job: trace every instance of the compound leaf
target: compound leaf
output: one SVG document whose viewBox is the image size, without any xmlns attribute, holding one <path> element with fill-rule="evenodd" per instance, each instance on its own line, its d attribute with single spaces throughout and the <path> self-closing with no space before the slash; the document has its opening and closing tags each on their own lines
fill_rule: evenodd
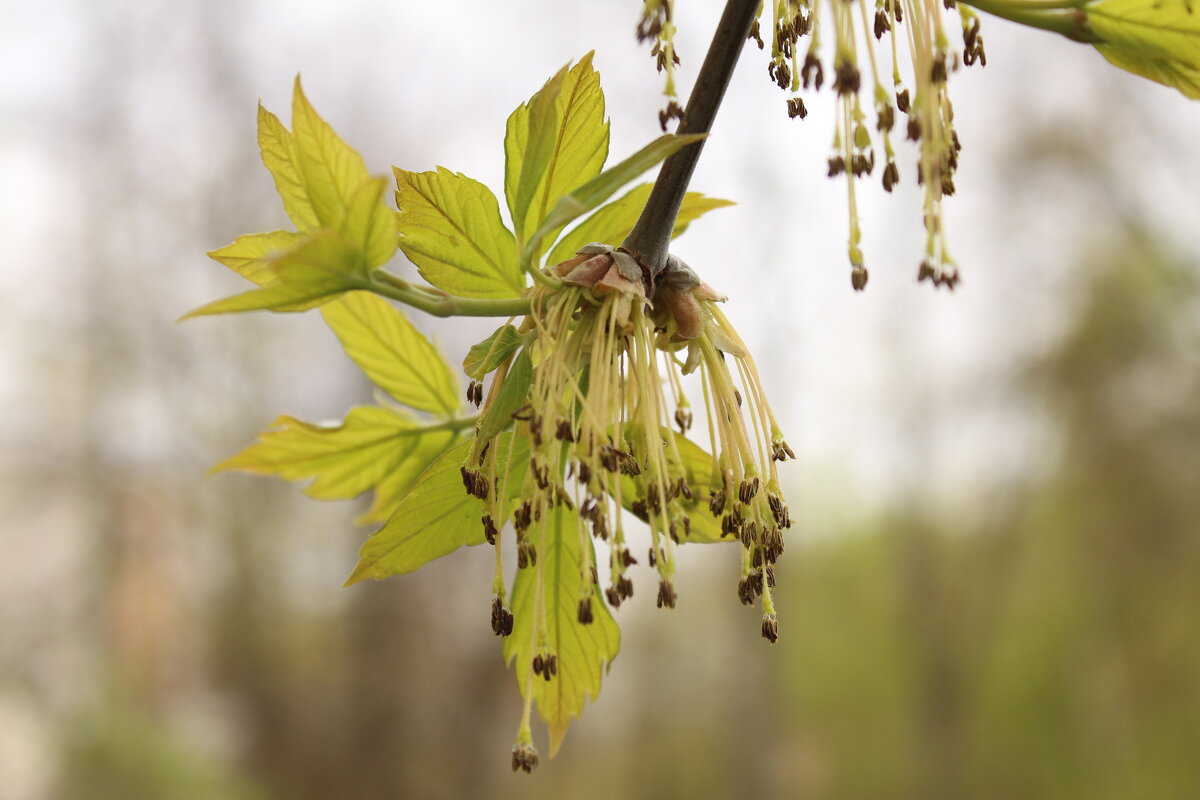
<svg viewBox="0 0 1200 800">
<path fill-rule="evenodd" d="M 416 264 L 422 276 L 439 289 L 465 297 L 506 298 L 519 296 L 526 284 L 519 265 L 513 235 L 503 224 L 495 196 L 485 185 L 439 166 L 436 171 L 419 173 L 394 168 L 397 185 L 396 200 L 398 208 L 399 245 L 407 257 Z"/>
<path fill-rule="evenodd" d="M 385 300 L 369 292 L 353 292 L 322 308 L 322 315 L 348 355 L 370 380 L 402 404 L 450 418 L 460 408 L 458 380 L 435 347 L 401 312 Z"/>
</svg>

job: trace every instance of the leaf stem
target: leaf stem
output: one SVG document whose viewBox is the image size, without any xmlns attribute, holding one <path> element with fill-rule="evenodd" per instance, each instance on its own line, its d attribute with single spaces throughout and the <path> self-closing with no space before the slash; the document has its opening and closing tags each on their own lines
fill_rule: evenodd
<svg viewBox="0 0 1200 800">
<path fill-rule="evenodd" d="M 466 298 L 415 285 L 381 269 L 371 272 L 371 282 L 363 288 L 438 317 L 463 316 L 492 317 L 507 317 L 528 315 L 531 308 L 530 298 Z"/>
<path fill-rule="evenodd" d="M 760 0 L 728 0 L 686 106 L 685 118 L 676 131 L 680 134 L 709 132 L 737 62 L 759 10 Z M 683 148 L 665 161 L 658 175 L 646 205 L 634 227 L 622 245 L 622 249 L 630 253 L 649 274 L 651 281 L 664 267 L 671 237 L 683 198 L 704 144 L 703 140 Z"/>
<path fill-rule="evenodd" d="M 962 0 L 966 5 L 1004 19 L 1031 27 L 1058 33 L 1074 41 L 1087 44 L 1103 43 L 1102 39 L 1091 30 L 1087 14 L 1082 8 L 1082 3 L 1053 0 L 1042 2 L 1035 0 Z"/>
</svg>

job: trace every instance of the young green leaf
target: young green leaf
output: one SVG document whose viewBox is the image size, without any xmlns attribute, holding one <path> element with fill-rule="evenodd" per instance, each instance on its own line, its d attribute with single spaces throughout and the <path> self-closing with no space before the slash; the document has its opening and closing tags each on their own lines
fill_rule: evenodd
<svg viewBox="0 0 1200 800">
<path fill-rule="evenodd" d="M 480 380 L 486 375 L 493 371 L 510 356 L 521 345 L 523 338 L 512 324 L 507 324 L 498 328 L 487 338 L 471 347 L 463 362 L 464 373 L 475 380 Z"/>
<path fill-rule="evenodd" d="M 576 218 L 600 205 L 619 189 L 683 147 L 705 138 L 708 134 L 664 134 L 629 157 L 561 198 L 539 228 L 526 243 L 522 256 L 522 263 L 530 264 L 534 253 L 538 251 L 542 239 L 551 232 L 558 230 Z"/>
<path fill-rule="evenodd" d="M 300 245 L 270 261 L 270 271 L 274 277 L 259 288 L 212 302 L 185 315 L 183 319 L 197 316 L 260 310 L 271 310 L 279 312 L 298 312 L 323 304 L 348 291 L 367 287 L 366 265 L 359 250 L 345 241 L 335 230 L 319 230 L 302 241 Z M 255 273 L 261 278 L 265 274 Z"/>
<path fill-rule="evenodd" d="M 599 76 L 592 66 L 593 53 L 587 53 L 563 78 L 555 102 L 552 123 L 543 132 L 554 131 L 553 145 L 526 203 L 521 182 L 515 197 L 510 196 L 515 232 L 519 240 L 524 241 L 533 233 L 561 197 L 598 175 L 608 154 L 609 126 L 604 119 L 604 99 Z M 536 162 L 522 153 L 520 158 L 514 159 L 512 151 L 520 140 L 522 132 L 534 124 L 533 112 L 547 92 L 544 88 L 530 103 L 517 109 L 509 120 L 506 151 L 511 161 L 521 163 L 521 180 L 527 177 L 525 170 Z"/>
<path fill-rule="evenodd" d="M 260 103 L 258 109 L 258 140 L 263 164 L 271 174 L 288 216 L 301 232 L 320 226 L 311 202 L 297 163 L 293 137 L 277 116 L 265 109 Z"/>
<path fill-rule="evenodd" d="M 487 441 L 501 432 L 512 422 L 512 415 L 524 405 L 533 377 L 532 361 L 528 347 L 519 353 L 512 363 L 495 400 L 484 413 L 479 425 L 476 437 L 482 441 Z"/>
<path fill-rule="evenodd" d="M 279 477 L 291 481 L 313 479 L 305 491 L 312 498 L 323 500 L 349 499 L 372 489 L 376 490 L 375 505 L 366 517 L 371 518 L 375 510 L 395 505 L 397 497 L 408 488 L 430 461 L 449 446 L 457 436 L 457 430 L 443 425 L 422 427 L 406 415 L 388 408 L 365 406 L 351 409 L 344 421 L 334 426 L 309 424 L 288 416 L 281 416 L 248 447 L 215 467 L 214 471 L 235 470 Z"/>
<path fill-rule="evenodd" d="M 519 267 L 514 239 L 501 220 L 497 200 L 486 186 L 463 175 L 439 167 L 436 172 L 417 173 L 394 168 L 397 185 L 396 200 L 398 208 L 399 246 L 429 282 L 444 291 L 466 297 L 485 298 L 509 298 L 519 296 L 525 287 L 525 277 Z"/>
<path fill-rule="evenodd" d="M 514 232 L 521 238 L 537 187 L 542 181 L 552 157 L 558 131 L 557 103 L 567 71 L 565 66 L 555 75 L 527 102 L 516 108 L 507 121 L 504 146 L 506 155 L 505 186 L 506 199 L 514 225 Z"/>
<path fill-rule="evenodd" d="M 322 308 L 322 315 L 349 356 L 370 380 L 402 404 L 450 418 L 460 409 L 460 383 L 435 347 L 401 312 L 385 300 L 368 292 L 353 292 Z"/>
<path fill-rule="evenodd" d="M 397 222 L 395 212 L 388 208 L 383 198 L 386 182 L 384 178 L 368 178 L 351 195 L 336 226 L 347 240 L 360 248 L 369 268 L 379 267 L 391 259 L 397 248 Z"/>
<path fill-rule="evenodd" d="M 333 226 L 341 219 L 354 194 L 370 177 L 360 155 L 340 138 L 329 124 L 320 117 L 304 95 L 298 75 L 294 86 L 293 103 L 293 136 L 295 161 L 317 219 L 322 225 Z"/>
<path fill-rule="evenodd" d="M 591 601 L 593 622 L 581 624 L 578 618 L 579 603 L 586 586 L 581 565 L 594 565 L 595 559 L 590 536 L 579 531 L 580 521 L 576 513 L 560 506 L 551 512 L 543 533 L 532 532 L 533 537 L 540 536 L 538 567 L 519 570 L 514 581 L 511 599 L 514 620 L 513 633 L 504 639 L 503 654 L 507 664 L 515 662 L 516 678 L 522 693 L 531 685 L 537 707 L 549 730 L 551 758 L 557 752 L 571 720 L 581 714 L 587 700 L 598 698 L 605 670 L 620 651 L 620 631 L 600 592 L 594 592 Z M 557 656 L 557 675 L 548 681 L 530 674 L 532 660 L 538 644 L 534 623 L 539 603 L 544 607 L 547 631 L 546 647 Z M 538 570 L 544 570 L 545 582 L 542 591 L 538 591 Z"/>
<path fill-rule="evenodd" d="M 1200 99 L 1200 12 L 1190 0 L 1102 0 L 1085 7 L 1091 30 L 1104 41 L 1096 46 L 1097 50 L 1116 66 L 1176 89 L 1191 99 Z"/>
<path fill-rule="evenodd" d="M 234 242 L 219 249 L 209 252 L 208 256 L 250 281 L 259 285 L 266 284 L 276 277 L 273 270 L 273 260 L 296 247 L 307 239 L 302 233 L 284 231 L 250 234 L 238 237 Z"/>
<path fill-rule="evenodd" d="M 481 519 L 484 512 L 484 501 L 464 492 L 460 469 L 470 450 L 472 442 L 466 441 L 451 448 L 435 459 L 400 499 L 387 523 L 364 543 L 359 554 L 359 562 L 346 582 L 347 586 L 369 578 L 379 580 L 393 575 L 413 572 L 427 562 L 448 554 L 462 546 L 482 544 L 485 540 Z M 518 492 L 528 465 L 528 446 L 526 440 L 505 434 L 496 442 L 499 463 L 512 465 L 507 480 L 509 499 Z"/>
<path fill-rule="evenodd" d="M 650 194 L 652 183 L 643 183 L 617 199 L 599 208 L 590 216 L 562 237 L 553 248 L 547 260 L 552 265 L 574 256 L 579 248 L 591 242 L 598 242 L 616 245 L 623 241 L 632 229 Z M 698 192 L 686 192 L 673 231 L 674 238 L 681 235 L 692 221 L 713 209 L 733 205 L 733 201 L 708 197 Z"/>
</svg>

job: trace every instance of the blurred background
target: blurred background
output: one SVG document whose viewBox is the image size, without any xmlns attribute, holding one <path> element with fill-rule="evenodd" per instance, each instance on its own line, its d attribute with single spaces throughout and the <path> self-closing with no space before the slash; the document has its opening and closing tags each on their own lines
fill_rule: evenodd
<svg viewBox="0 0 1200 800">
<path fill-rule="evenodd" d="M 747 50 L 692 186 L 739 203 L 693 225 L 675 251 L 732 298 L 726 310 L 753 349 L 797 459 L 783 470 L 796 524 L 778 574 L 782 642 L 770 648 L 758 636 L 758 614 L 736 602 L 737 557 L 720 546 L 683 548 L 677 611 L 657 612 L 645 591 L 618 612 L 624 643 L 600 698 L 573 727 L 559 756 L 530 777 L 508 771 L 520 700 L 488 626 L 490 554 L 472 549 L 406 577 L 341 589 L 367 530 L 353 528 L 356 503 L 318 505 L 284 482 L 205 470 L 244 445 L 279 413 L 333 420 L 371 393 L 315 315 L 250 315 L 174 323 L 185 310 L 240 289 L 239 279 L 203 256 L 242 233 L 287 225 L 255 146 L 256 100 L 287 118 L 292 77 L 302 71 L 309 98 L 377 173 L 444 165 L 500 187 L 505 117 L 560 66 L 595 47 L 613 121 L 613 156 L 622 157 L 657 134 L 662 82 L 633 36 L 640 3 L 458 2 L 7 0 L 0 29 L 0 618 L 0 800 L 734 797 L 1162 800 L 1200 797 L 1200 152 L 1200 103 L 1114 70 L 1087 47 L 985 19 L 988 64 L 950 81 L 964 153 L 946 224 L 964 279 L 954 294 L 914 282 L 923 244 L 911 149 L 901 152 L 902 183 L 893 197 L 872 188 L 861 202 L 871 286 L 853 294 L 844 257 L 844 183 L 824 179 L 832 128 L 831 96 L 813 98 L 807 120 L 789 120 L 760 53 Z M 682 90 L 690 87 L 721 4 L 684 0 L 677 9 Z M 491 330 L 486 321 L 420 320 L 452 358 Z"/>
</svg>

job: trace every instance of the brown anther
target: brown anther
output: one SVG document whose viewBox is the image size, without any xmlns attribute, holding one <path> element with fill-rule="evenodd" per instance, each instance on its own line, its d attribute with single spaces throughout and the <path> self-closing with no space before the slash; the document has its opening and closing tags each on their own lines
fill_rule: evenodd
<svg viewBox="0 0 1200 800">
<path fill-rule="evenodd" d="M 636 476 L 640 475 L 642 471 L 640 465 L 635 457 L 628 453 L 620 452 L 620 471 L 624 474 L 631 476 Z"/>
<path fill-rule="evenodd" d="M 579 483 L 586 485 L 590 484 L 591 478 L 591 468 L 586 462 L 579 462 L 577 471 Z"/>
<path fill-rule="evenodd" d="M 833 178 L 843 173 L 846 167 L 844 158 L 842 156 L 839 156 L 828 159 L 828 170 L 827 177 Z"/>
<path fill-rule="evenodd" d="M 747 478 L 742 480 L 739 487 L 739 500 L 744 504 L 749 504 L 757 494 L 760 485 L 760 481 L 758 477 Z"/>
<path fill-rule="evenodd" d="M 787 110 L 789 119 L 799 118 L 803 119 L 807 116 L 808 112 L 802 98 L 798 97 L 787 99 Z"/>
<path fill-rule="evenodd" d="M 743 405 L 743 399 L 741 394 L 739 390 L 735 387 L 733 390 L 734 397 L 739 408 Z"/>
<path fill-rule="evenodd" d="M 806 54 L 804 63 L 801 69 L 802 86 L 807 90 L 811 83 L 816 90 L 820 90 L 824 79 L 822 63 L 813 51 Z"/>
<path fill-rule="evenodd" d="M 895 120 L 895 111 L 890 103 L 879 109 L 877 121 L 877 130 L 889 132 L 893 129 Z"/>
<path fill-rule="evenodd" d="M 759 51 L 763 50 L 765 46 L 764 42 L 761 36 L 760 26 L 758 20 L 755 20 L 747 37 L 748 40 L 754 40 L 757 44 Z"/>
<path fill-rule="evenodd" d="M 623 549 L 620 553 L 619 559 L 624 567 L 629 567 L 638 563 L 636 559 L 628 549 Z"/>
<path fill-rule="evenodd" d="M 575 442 L 575 435 L 572 429 L 570 422 L 564 419 L 559 421 L 556 428 L 555 437 L 560 441 Z"/>
<path fill-rule="evenodd" d="M 652 546 L 648 551 L 648 562 L 650 567 L 656 568 L 658 561 L 654 547 Z"/>
<path fill-rule="evenodd" d="M 933 280 L 935 277 L 934 269 L 928 260 L 923 260 L 919 266 L 918 275 L 918 282 L 923 282 L 926 280 Z"/>
<path fill-rule="evenodd" d="M 684 407 L 676 408 L 674 415 L 674 421 L 679 428 L 681 434 L 685 434 L 691 427 L 693 423 L 693 416 L 690 408 Z"/>
<path fill-rule="evenodd" d="M 547 671 L 550 676 L 557 676 L 557 654 L 552 654 L 548 656 L 547 663 Z"/>
<path fill-rule="evenodd" d="M 890 22 L 885 12 L 880 8 L 876 13 L 874 20 L 874 34 L 876 39 L 880 40 L 884 34 L 890 30 Z"/>
<path fill-rule="evenodd" d="M 907 139 L 914 141 L 919 141 L 921 137 L 921 126 L 919 118 L 912 116 L 908 119 L 906 133 Z"/>
<path fill-rule="evenodd" d="M 590 624 L 594 621 L 591 598 L 582 598 L 579 602 L 578 612 L 577 616 L 580 624 Z"/>
<path fill-rule="evenodd" d="M 560 486 L 555 486 L 555 501 L 557 505 L 562 506 L 570 510 L 574 510 L 575 507 L 573 502 L 568 493 Z"/>
<path fill-rule="evenodd" d="M 617 609 L 621 604 L 623 598 L 615 587 L 610 586 L 605 591 L 605 596 L 610 606 Z"/>
<path fill-rule="evenodd" d="M 903 17 L 902 4 L 897 0 L 893 0 L 892 4 L 893 16 L 897 23 L 903 23 Z"/>
<path fill-rule="evenodd" d="M 512 770 L 515 772 L 520 769 L 527 773 L 531 773 L 538 765 L 538 755 L 535 749 L 530 745 L 519 744 L 515 747 L 512 753 Z"/>
<path fill-rule="evenodd" d="M 931 74 L 930 79 L 933 84 L 944 84 L 947 79 L 947 67 L 944 53 L 938 53 L 935 58 L 931 68 Z"/>
<path fill-rule="evenodd" d="M 599 454 L 601 466 L 606 470 L 611 473 L 617 472 L 620 466 L 620 460 L 619 451 L 610 445 L 605 444 L 600 449 Z"/>
<path fill-rule="evenodd" d="M 721 516 L 725 506 L 726 500 L 726 495 L 724 489 L 716 489 L 711 491 L 709 505 L 711 514 L 715 517 Z"/>
<path fill-rule="evenodd" d="M 541 675 L 546 667 L 542 656 L 540 653 L 535 655 L 532 661 L 532 669 L 535 675 Z"/>
<path fill-rule="evenodd" d="M 851 271 L 851 277 L 852 287 L 854 291 L 863 291 L 868 282 L 869 274 L 867 269 L 862 266 L 854 266 Z"/>
<path fill-rule="evenodd" d="M 674 609 L 676 604 L 677 596 L 672 582 L 666 579 L 660 580 L 657 601 L 657 607 L 662 608 L 664 607 Z"/>
<path fill-rule="evenodd" d="M 899 92 L 896 97 L 896 105 L 899 111 L 907 114 L 910 107 L 910 98 L 908 89 L 904 89 Z"/>
<path fill-rule="evenodd" d="M 618 579 L 617 588 L 619 595 L 624 599 L 632 598 L 634 589 L 632 581 L 627 577 L 623 576 Z"/>
<path fill-rule="evenodd" d="M 837 60 L 835 64 L 835 75 L 833 89 L 840 95 L 849 95 L 857 93 L 861 86 L 861 74 L 856 65 L 849 58 L 843 57 Z"/>
<path fill-rule="evenodd" d="M 630 505 L 630 511 L 640 520 L 647 523 L 649 522 L 649 515 L 646 501 L 642 500 L 635 500 Z"/>
<path fill-rule="evenodd" d="M 898 168 L 895 162 L 889 161 L 884 169 L 882 177 L 882 183 L 884 190 L 890 193 L 899 180 L 899 175 Z"/>
<path fill-rule="evenodd" d="M 495 545 L 499 535 L 499 531 L 495 523 L 490 515 L 486 515 L 481 518 L 486 540 L 488 544 Z"/>
<path fill-rule="evenodd" d="M 777 619 L 772 615 L 765 615 L 762 621 L 762 636 L 772 644 L 776 643 L 779 637 L 778 632 L 778 626 Z"/>
<path fill-rule="evenodd" d="M 493 601 L 491 619 L 491 623 L 494 634 L 498 636 L 506 636 L 511 635 L 513 628 L 513 615 L 503 604 L 499 597 L 495 597 Z"/>
</svg>

